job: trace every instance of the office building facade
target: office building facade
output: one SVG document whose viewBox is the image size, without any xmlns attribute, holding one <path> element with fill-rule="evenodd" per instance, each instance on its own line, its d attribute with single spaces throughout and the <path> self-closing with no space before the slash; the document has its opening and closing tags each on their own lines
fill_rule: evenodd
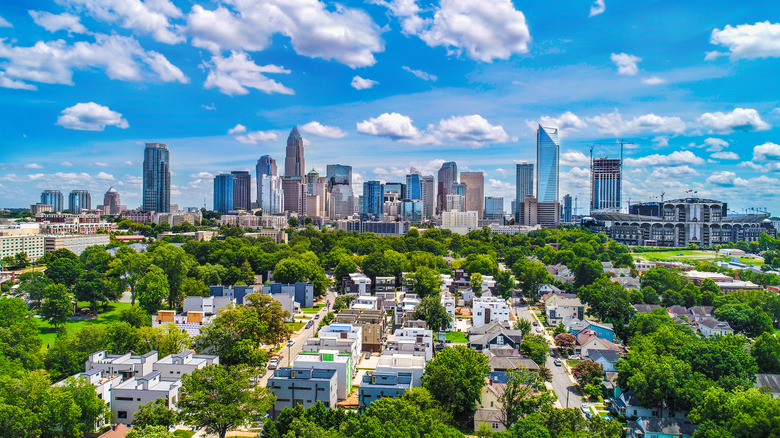
<svg viewBox="0 0 780 438">
<path fill-rule="evenodd" d="M 263 155 L 258 160 L 256 166 L 256 178 L 257 184 L 256 193 L 258 206 L 262 209 L 263 190 L 262 181 L 262 175 L 270 175 L 277 176 L 277 164 L 275 159 L 269 155 Z"/>
<path fill-rule="evenodd" d="M 294 127 L 289 134 L 287 141 L 285 163 L 285 177 L 303 177 L 305 173 L 304 145 L 302 137 L 297 128 L 298 127 Z"/>
<path fill-rule="evenodd" d="M 421 186 L 421 198 L 423 205 L 423 217 L 426 219 L 432 218 L 435 213 L 435 181 L 433 175 L 421 176 L 420 182 Z"/>
<path fill-rule="evenodd" d="M 52 211 L 57 212 L 62 212 L 64 208 L 64 198 L 62 193 L 58 190 L 45 190 L 41 195 L 41 204 L 48 204 L 52 206 Z"/>
<path fill-rule="evenodd" d="M 326 165 L 326 176 L 329 189 L 336 185 L 347 185 L 351 186 L 352 182 L 352 167 L 348 165 L 333 164 L 333 165 Z"/>
<path fill-rule="evenodd" d="M 233 200 L 234 202 L 234 190 L 236 182 L 236 176 L 232 174 L 220 174 L 215 176 L 214 181 L 213 204 L 214 211 L 221 214 L 227 214 L 229 211 L 234 209 Z"/>
<path fill-rule="evenodd" d="M 264 174 L 259 182 L 261 198 L 259 200 L 259 206 L 261 209 L 263 214 L 268 215 L 278 214 L 284 212 L 284 194 L 282 188 L 282 179 L 278 176 L 274 175 Z"/>
<path fill-rule="evenodd" d="M 146 143 L 144 152 L 143 173 L 143 189 L 142 210 L 145 212 L 155 212 L 166 213 L 170 212 L 170 186 L 171 182 L 170 163 L 168 145 L 160 143 Z"/>
<path fill-rule="evenodd" d="M 84 190 L 72 190 L 69 195 L 69 209 L 75 213 L 79 213 L 83 209 L 90 210 L 92 207 L 91 199 L 91 195 L 88 191 Z"/>
<path fill-rule="evenodd" d="M 560 146 L 558 136 L 558 128 L 548 127 L 543 127 L 539 125 L 537 131 L 537 167 L 536 196 L 539 202 L 557 202 L 559 199 L 559 174 Z"/>
<path fill-rule="evenodd" d="M 331 188 L 330 197 L 330 201 L 329 212 L 331 219 L 344 219 L 352 215 L 354 210 L 354 197 L 351 185 L 335 185 Z"/>
<path fill-rule="evenodd" d="M 384 196 L 384 185 L 379 181 L 368 181 L 363 183 L 363 206 L 361 214 L 361 220 L 382 220 L 383 216 Z"/>
<path fill-rule="evenodd" d="M 503 197 L 485 197 L 485 219 L 489 219 L 496 220 L 503 219 L 504 215 L 504 201 Z"/>
<path fill-rule="evenodd" d="M 622 164 L 621 159 L 603 158 L 598 158 L 592 160 L 591 169 L 591 185 L 592 189 L 590 211 L 619 211 L 621 203 L 621 194 Z"/>
<path fill-rule="evenodd" d="M 522 201 L 528 195 L 534 195 L 534 165 L 525 162 L 523 163 L 516 164 L 516 200 Z M 516 209 L 512 209 L 512 214 L 517 222 L 518 212 Z"/>
<path fill-rule="evenodd" d="M 476 211 L 479 218 L 484 218 L 484 172 L 462 172 L 460 177 L 461 183 L 465 183 L 466 187 L 465 194 L 465 211 Z"/>
<path fill-rule="evenodd" d="M 232 171 L 231 174 L 235 176 L 235 180 L 233 188 L 233 209 L 238 210 L 238 209 L 247 210 L 251 209 L 251 191 L 252 186 L 251 181 L 251 174 L 247 171 Z"/>
<path fill-rule="evenodd" d="M 121 214 L 121 212 L 127 209 L 125 205 L 121 205 L 121 200 L 119 192 L 112 186 L 108 190 L 104 195 L 103 204 L 99 208 L 103 210 L 104 214 L 111 215 L 116 215 Z"/>
<path fill-rule="evenodd" d="M 307 187 L 301 177 L 289 177 L 285 176 L 282 180 L 282 189 L 284 200 L 284 211 L 297 212 L 295 213 L 305 214 L 306 210 L 306 205 Z"/>
<path fill-rule="evenodd" d="M 452 194 L 453 184 L 458 182 L 458 175 L 457 164 L 454 162 L 444 162 L 438 172 L 437 177 L 438 177 L 437 190 L 436 214 L 441 214 L 442 212 L 447 211 L 447 195 Z"/>
<path fill-rule="evenodd" d="M 572 196 L 570 194 L 566 194 L 563 198 L 561 219 L 563 222 L 568 223 L 572 222 L 573 218 Z"/>
</svg>

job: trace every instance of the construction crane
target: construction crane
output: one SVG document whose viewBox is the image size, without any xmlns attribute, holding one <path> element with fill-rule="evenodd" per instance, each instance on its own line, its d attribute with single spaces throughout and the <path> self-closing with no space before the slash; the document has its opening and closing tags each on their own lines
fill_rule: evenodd
<svg viewBox="0 0 780 438">
<path fill-rule="evenodd" d="M 622 169 L 623 163 L 623 155 L 624 145 L 633 145 L 636 143 L 621 140 L 617 140 L 613 142 L 599 142 L 591 143 L 590 151 L 590 173 L 591 171 L 590 180 L 590 210 L 593 211 L 596 206 L 593 205 L 594 195 L 594 185 L 593 162 L 593 151 L 596 146 L 601 145 L 620 145 L 620 176 L 621 180 L 620 189 L 621 193 L 619 195 L 622 200 L 622 181 L 623 173 Z M 620 206 L 618 204 L 618 210 L 620 210 Z"/>
</svg>

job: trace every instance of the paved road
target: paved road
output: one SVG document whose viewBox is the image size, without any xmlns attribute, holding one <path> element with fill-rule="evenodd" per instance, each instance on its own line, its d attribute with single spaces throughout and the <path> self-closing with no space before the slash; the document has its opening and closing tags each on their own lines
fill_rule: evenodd
<svg viewBox="0 0 780 438">
<path fill-rule="evenodd" d="M 317 329 L 320 321 L 327 313 L 327 309 L 323 307 L 319 313 L 320 319 L 315 319 L 313 325 L 308 329 L 302 329 L 298 333 L 298 335 L 293 337 L 295 343 L 291 346 L 284 346 L 280 352 L 279 359 L 279 367 L 285 367 L 289 366 L 291 362 L 301 351 L 302 347 L 309 338 L 316 337 Z M 266 387 L 268 380 L 273 373 L 268 369 L 260 379 L 259 386 Z M 329 290 L 326 296 L 326 300 L 330 300 L 331 305 L 333 304 L 337 295 L 334 291 Z"/>
<path fill-rule="evenodd" d="M 547 358 L 546 366 L 552 371 L 553 379 L 551 383 L 554 390 L 557 395 L 561 407 L 572 407 L 579 408 L 582 403 L 582 399 L 576 391 L 573 380 L 566 370 L 564 366 L 556 366 L 552 357 Z M 532 314 L 526 305 L 518 298 L 512 298 L 511 302 L 514 308 L 517 317 L 533 321 L 535 320 Z M 548 345 L 553 345 L 553 338 L 542 328 L 543 334 L 548 341 Z M 557 355 L 557 348 L 555 348 L 556 353 Z"/>
</svg>

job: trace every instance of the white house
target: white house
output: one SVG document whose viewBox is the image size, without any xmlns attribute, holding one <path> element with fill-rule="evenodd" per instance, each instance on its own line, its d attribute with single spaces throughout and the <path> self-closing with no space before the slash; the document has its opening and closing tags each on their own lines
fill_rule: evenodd
<svg viewBox="0 0 780 438">
<path fill-rule="evenodd" d="M 85 371 L 89 372 L 93 370 L 102 370 L 111 375 L 118 374 L 125 380 L 135 377 L 145 376 L 153 371 L 153 365 L 158 359 L 158 355 L 155 350 L 143 355 L 133 355 L 129 353 L 122 355 L 107 354 L 107 350 L 100 350 L 100 351 L 90 354 L 85 364 Z"/>
<path fill-rule="evenodd" d="M 363 339 L 363 327 L 359 325 L 336 323 L 331 323 L 330 325 L 324 326 L 319 330 L 318 335 L 320 339 L 355 339 L 354 349 L 357 353 L 354 358 L 358 359 L 362 351 Z"/>
<path fill-rule="evenodd" d="M 704 337 L 710 337 L 718 335 L 721 336 L 734 333 L 728 322 L 718 320 L 711 317 L 706 317 L 697 322 L 698 329 Z"/>
<path fill-rule="evenodd" d="M 378 372 L 395 372 L 399 373 L 406 372 L 411 373 L 412 377 L 412 387 L 418 387 L 422 385 L 422 376 L 424 372 L 426 361 L 424 357 L 400 353 L 387 353 L 382 355 L 379 359 L 376 370 Z"/>
<path fill-rule="evenodd" d="M 316 353 L 302 352 L 294 359 L 292 368 L 324 369 L 329 370 L 336 370 L 337 374 L 337 396 L 339 400 L 345 400 L 352 389 L 353 371 L 352 356 L 346 353 L 341 353 L 337 350 L 327 350 L 323 349 Z"/>
<path fill-rule="evenodd" d="M 164 381 L 176 381 L 181 379 L 183 375 L 190 374 L 197 369 L 200 369 L 210 365 L 219 364 L 219 357 L 212 355 L 197 355 L 191 350 L 185 350 L 181 352 L 169 355 L 157 361 L 153 365 L 153 370 L 160 372 L 160 378 Z"/>
<path fill-rule="evenodd" d="M 94 369 L 81 373 L 76 374 L 71 377 L 83 379 L 95 387 L 99 398 L 105 401 L 106 405 L 110 403 L 111 389 L 122 382 L 122 377 L 118 374 L 110 374 L 105 369 L 95 368 Z M 64 379 L 54 384 L 58 386 L 64 385 L 68 379 Z"/>
<path fill-rule="evenodd" d="M 449 324 L 447 328 L 448 331 L 452 330 L 454 326 L 455 316 L 455 310 L 456 304 L 455 299 L 449 292 L 445 292 L 441 294 L 441 304 L 445 309 L 450 316 L 450 320 Z"/>
<path fill-rule="evenodd" d="M 473 318 L 472 323 L 473 327 L 478 327 L 482 325 L 497 321 L 501 323 L 508 323 L 509 321 L 510 310 L 505 299 L 490 297 L 481 297 L 473 299 Z"/>
<path fill-rule="evenodd" d="M 562 322 L 565 324 L 572 319 L 576 319 L 583 320 L 585 307 L 581 302 L 579 298 L 568 298 L 555 295 L 547 303 L 545 308 L 548 324 L 552 326 Z"/>
<path fill-rule="evenodd" d="M 187 313 L 190 311 L 195 311 L 202 312 L 206 315 L 218 314 L 223 309 L 227 307 L 231 304 L 235 303 L 235 299 L 225 296 L 211 296 L 207 297 L 193 296 L 187 296 L 183 302 L 183 313 Z"/>
<path fill-rule="evenodd" d="M 378 301 L 378 297 L 367 295 L 360 295 L 352 302 L 351 308 L 355 309 L 368 310 L 379 310 Z"/>
<path fill-rule="evenodd" d="M 178 398 L 181 381 L 162 381 L 159 371 L 154 371 L 141 377 L 131 378 L 114 387 L 111 391 L 111 409 L 114 421 L 127 425 L 132 424 L 135 413 L 139 411 L 139 406 L 159 399 L 163 399 L 167 408 L 175 408 Z"/>
<path fill-rule="evenodd" d="M 433 355 L 433 330 L 409 327 L 403 327 L 394 332 L 392 341 L 388 342 L 386 351 L 401 353 L 412 353 L 416 350 L 422 350 L 426 361 L 430 360 Z"/>
</svg>

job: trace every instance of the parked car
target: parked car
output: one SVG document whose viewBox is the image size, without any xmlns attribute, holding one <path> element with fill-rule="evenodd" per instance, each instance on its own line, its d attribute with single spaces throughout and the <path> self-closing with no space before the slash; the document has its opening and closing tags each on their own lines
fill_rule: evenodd
<svg viewBox="0 0 780 438">
<path fill-rule="evenodd" d="M 371 353 L 369 352 L 365 354 L 365 359 L 367 360 L 371 358 Z"/>
<path fill-rule="evenodd" d="M 277 369 L 278 365 L 278 360 L 274 358 L 270 360 L 268 365 L 268 369 L 273 370 Z"/>
<path fill-rule="evenodd" d="M 554 360 L 554 364 L 557 366 L 562 366 L 562 363 L 560 359 L 558 358 L 557 358 Z"/>
<path fill-rule="evenodd" d="M 569 360 L 582 360 L 582 357 L 579 355 L 573 354 L 568 357 Z"/>
<path fill-rule="evenodd" d="M 317 313 L 316 315 L 315 313 L 314 319 L 319 319 L 320 317 L 319 313 Z"/>
<path fill-rule="evenodd" d="M 294 339 L 290 339 L 287 344 L 289 346 L 290 346 L 294 345 L 295 341 Z"/>
<path fill-rule="evenodd" d="M 309 320 L 306 325 L 305 328 L 307 329 L 311 328 L 312 324 L 313 326 L 313 321 L 311 320 Z"/>
<path fill-rule="evenodd" d="M 445 347 L 445 343 L 441 342 L 442 343 L 437 343 L 435 347 L 436 351 L 442 351 Z"/>
<path fill-rule="evenodd" d="M 588 404 L 583 402 L 580 408 L 583 413 L 587 415 L 590 414 L 590 410 Z"/>
<path fill-rule="evenodd" d="M 551 357 L 555 357 L 555 355 L 556 357 L 555 352 L 553 348 L 550 348 L 550 351 L 549 349 Z"/>
<path fill-rule="evenodd" d="M 534 320 L 532 323 L 533 326 L 538 326 L 538 322 Z"/>
</svg>

